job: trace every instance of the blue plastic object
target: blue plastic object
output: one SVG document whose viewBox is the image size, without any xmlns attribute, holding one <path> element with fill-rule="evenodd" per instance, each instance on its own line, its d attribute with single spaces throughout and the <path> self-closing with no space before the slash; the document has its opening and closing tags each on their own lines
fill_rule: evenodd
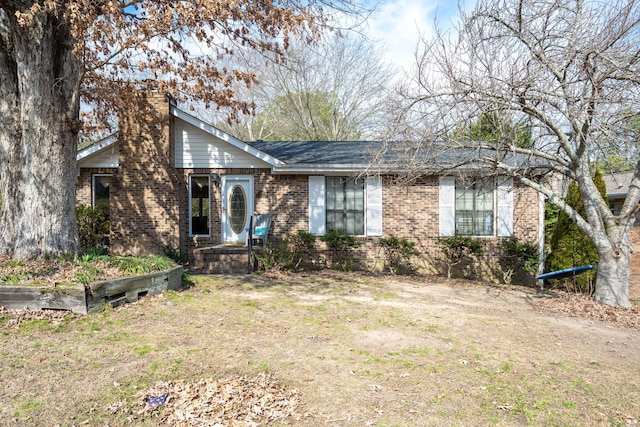
<svg viewBox="0 0 640 427">
<path fill-rule="evenodd" d="M 585 266 L 575 267 L 567 269 L 551 272 L 545 273 L 538 276 L 537 275 L 537 279 L 555 279 L 570 276 L 594 269 L 597 267 L 593 265 L 587 265 Z"/>
</svg>

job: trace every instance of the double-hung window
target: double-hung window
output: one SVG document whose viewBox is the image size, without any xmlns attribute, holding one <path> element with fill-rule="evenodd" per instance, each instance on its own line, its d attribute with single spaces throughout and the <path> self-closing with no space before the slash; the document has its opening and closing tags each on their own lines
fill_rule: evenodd
<svg viewBox="0 0 640 427">
<path fill-rule="evenodd" d="M 321 176 L 309 176 L 309 231 L 316 235 L 324 235 L 328 230 L 335 228 L 347 234 L 361 236 L 381 236 L 383 215 L 382 208 L 383 193 L 381 176 L 374 176 L 358 179 L 353 177 Z"/>
<path fill-rule="evenodd" d="M 494 189 L 493 180 L 484 179 L 469 183 L 461 181 L 456 181 L 455 194 L 455 230 L 456 234 L 479 236 L 490 236 L 494 234 Z"/>
<path fill-rule="evenodd" d="M 326 177 L 326 230 L 334 228 L 350 235 L 365 235 L 365 190 L 364 181 L 359 179 L 340 177 Z"/>
<path fill-rule="evenodd" d="M 210 233 L 209 225 L 210 209 L 210 175 L 191 175 L 189 178 L 189 192 L 190 224 L 190 236 L 208 236 Z"/>
<path fill-rule="evenodd" d="M 487 179 L 465 180 L 449 176 L 442 176 L 439 180 L 439 236 L 452 236 L 456 234 L 478 236 L 492 236 L 505 237 L 512 236 L 514 232 L 514 210 L 513 179 L 506 177 L 499 177 Z"/>
</svg>

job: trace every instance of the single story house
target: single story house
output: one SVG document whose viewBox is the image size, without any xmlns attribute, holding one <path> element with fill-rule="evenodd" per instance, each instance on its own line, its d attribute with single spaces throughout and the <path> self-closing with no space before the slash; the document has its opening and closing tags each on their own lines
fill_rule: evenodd
<svg viewBox="0 0 640 427">
<path fill-rule="evenodd" d="M 399 171 L 379 169 L 373 173 L 363 174 L 370 166 L 368 154 L 380 147 L 377 142 L 243 142 L 178 108 L 170 98 L 157 93 L 147 97 L 150 107 L 147 120 L 141 120 L 134 115 L 120 114 L 118 133 L 78 151 L 77 203 L 105 207 L 110 219 L 110 251 L 120 254 L 156 254 L 165 246 L 178 249 L 193 262 L 202 248 L 246 246 L 248 222 L 252 215 L 267 214 L 273 218 L 269 239 L 282 237 L 299 229 L 322 235 L 333 227 L 356 236 L 362 244 L 358 251 L 366 268 L 380 268 L 382 252 L 376 243 L 381 236 L 404 237 L 414 242 L 423 255 L 420 267 L 433 270 L 435 261 L 441 254 L 438 239 L 458 233 L 472 234 L 486 240 L 490 246 L 511 235 L 535 244 L 543 238 L 544 201 L 536 192 L 508 178 L 492 181 L 463 182 L 452 173 L 428 173 L 403 184 L 397 183 Z M 206 265 L 204 271 L 219 272 L 225 261 L 221 258 Z"/>
</svg>

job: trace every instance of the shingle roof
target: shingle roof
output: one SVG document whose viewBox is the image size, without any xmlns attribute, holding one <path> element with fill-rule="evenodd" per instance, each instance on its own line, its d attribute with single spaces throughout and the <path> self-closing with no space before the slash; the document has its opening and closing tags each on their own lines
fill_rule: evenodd
<svg viewBox="0 0 640 427">
<path fill-rule="evenodd" d="M 315 165 L 327 164 L 360 165 L 368 164 L 372 155 L 380 151 L 382 142 L 325 141 L 282 141 L 274 142 L 259 141 L 247 143 L 254 147 L 288 164 Z"/>
<path fill-rule="evenodd" d="M 625 196 L 627 193 L 631 182 L 634 176 L 634 172 L 633 171 L 629 172 L 624 172 L 609 174 L 604 175 L 603 177 L 609 197 L 616 196 Z"/>
<path fill-rule="evenodd" d="M 469 168 L 487 167 L 487 163 L 478 162 L 479 157 L 495 157 L 495 151 L 490 149 L 464 148 L 443 144 L 417 147 L 415 143 L 392 142 L 387 145 L 378 141 L 258 141 L 247 143 L 257 149 L 284 162 L 286 165 L 313 166 L 340 165 L 358 167 L 368 167 L 375 163 L 376 167 L 400 171 L 411 166 L 409 162 L 421 163 L 424 170 L 438 171 L 457 165 L 465 164 Z M 501 161 L 509 165 L 527 168 L 543 168 L 548 167 L 548 162 L 538 158 L 532 158 L 526 155 L 504 152 L 500 154 Z"/>
</svg>

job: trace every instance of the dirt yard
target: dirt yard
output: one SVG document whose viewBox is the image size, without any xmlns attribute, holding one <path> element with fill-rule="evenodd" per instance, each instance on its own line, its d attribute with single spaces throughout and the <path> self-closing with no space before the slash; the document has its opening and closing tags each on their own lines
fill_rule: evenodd
<svg viewBox="0 0 640 427">
<path fill-rule="evenodd" d="M 504 287 L 436 278 L 379 277 L 357 274 L 322 273 L 318 274 L 238 277 L 234 278 L 193 276 L 194 286 L 182 292 L 144 298 L 136 303 L 84 316 L 64 316 L 58 311 L 28 316 L 0 312 L 0 426 L 151 426 L 159 424 L 193 426 L 219 425 L 372 426 L 482 426 L 547 425 L 570 426 L 640 426 L 640 322 L 637 311 L 618 311 L 526 288 Z M 161 404 L 149 406 L 148 397 L 161 397 Z M 574 318 L 561 310 L 581 314 Z"/>
</svg>

